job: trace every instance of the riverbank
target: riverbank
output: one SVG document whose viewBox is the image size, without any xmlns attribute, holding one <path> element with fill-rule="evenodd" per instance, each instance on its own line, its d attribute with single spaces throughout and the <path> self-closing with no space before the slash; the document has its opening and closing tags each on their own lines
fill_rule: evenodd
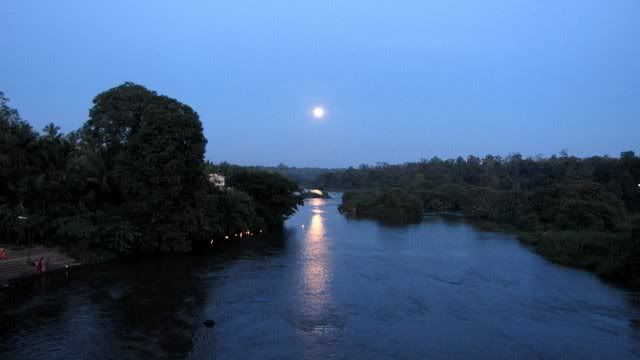
<svg viewBox="0 0 640 360">
<path fill-rule="evenodd" d="M 401 225 L 418 223 L 422 220 L 422 210 L 455 210 L 483 228 L 517 235 L 521 241 L 530 245 L 534 251 L 553 263 L 588 270 L 609 281 L 634 289 L 640 289 L 640 214 L 624 214 L 622 204 L 611 195 L 602 195 L 603 190 L 595 185 L 565 185 L 567 191 L 575 191 L 578 195 L 548 193 L 545 187 L 529 193 L 500 191 L 476 187 L 470 187 L 433 191 L 402 190 L 394 188 L 378 190 L 352 191 L 343 193 L 340 211 L 352 217 L 374 219 L 386 224 Z M 581 191 L 592 191 L 601 195 L 582 195 Z M 561 202 L 557 202 L 557 197 L 569 196 Z"/>
<path fill-rule="evenodd" d="M 34 261 L 42 257 L 47 259 L 47 266 L 46 273 L 54 272 L 64 270 L 82 265 L 79 261 L 67 255 L 59 249 L 39 246 L 31 249 L 31 252 L 27 249 L 19 249 L 4 247 L 7 253 L 7 258 L 4 260 L 0 260 L 0 288 L 8 288 L 14 282 L 31 277 L 41 275 L 35 271 Z"/>
<path fill-rule="evenodd" d="M 576 269 L 585 270 L 595 274 L 607 282 L 636 292 L 640 291 L 640 272 L 633 270 L 638 266 L 630 259 L 637 258 L 638 243 L 634 241 L 632 231 L 620 232 L 613 232 L 582 230 L 563 230 L 546 229 L 538 231 L 524 231 L 510 224 L 483 219 L 479 219 L 462 213 L 428 213 L 424 215 L 448 216 L 461 217 L 482 230 L 513 235 L 522 243 L 528 246 L 535 253 L 552 263 Z"/>
</svg>

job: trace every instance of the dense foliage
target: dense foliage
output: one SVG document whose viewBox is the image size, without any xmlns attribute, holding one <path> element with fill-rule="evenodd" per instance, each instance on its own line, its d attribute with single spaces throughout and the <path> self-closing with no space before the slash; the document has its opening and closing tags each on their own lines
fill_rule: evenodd
<svg viewBox="0 0 640 360">
<path fill-rule="evenodd" d="M 217 166 L 209 163 L 207 165 L 208 172 L 222 174 L 226 179 L 226 188 L 235 192 L 247 194 L 253 201 L 256 215 L 261 226 L 269 226 L 281 224 L 289 217 L 294 214 L 298 206 L 303 205 L 303 197 L 297 184 L 277 173 L 232 165 L 227 163 L 223 163 Z"/>
<path fill-rule="evenodd" d="M 418 197 L 410 193 L 398 190 L 389 190 L 385 191 L 371 191 L 349 192 L 343 194 L 342 203 L 339 208 L 341 212 L 354 217 L 372 218 L 388 224 L 398 224 L 417 223 L 422 219 L 423 211 L 423 203 Z"/>
<path fill-rule="evenodd" d="M 35 243 L 63 246 L 84 256 L 90 255 L 107 256 L 128 253 L 163 251 L 187 251 L 196 243 L 240 231 L 261 229 L 280 224 L 297 209 L 301 202 L 296 184 L 278 175 L 254 170 L 244 173 L 238 167 L 229 180 L 232 187 L 222 188 L 208 181 L 209 166 L 203 160 L 206 142 L 198 114 L 187 105 L 132 83 L 125 83 L 95 96 L 88 120 L 79 130 L 63 135 L 54 124 L 47 125 L 41 136 L 8 105 L 8 100 L 0 92 L 0 234 L 3 242 L 25 245 L 30 238 Z"/>
<path fill-rule="evenodd" d="M 346 212 L 392 222 L 405 219 L 410 223 L 415 220 L 398 214 L 402 206 L 392 204 L 388 198 L 405 199 L 405 206 L 413 208 L 418 201 L 422 203 L 422 210 L 426 212 L 459 212 L 473 218 L 496 224 L 519 233 L 522 239 L 537 246 L 538 251 L 556 262 L 592 269 L 605 277 L 638 283 L 640 258 L 639 224 L 640 200 L 640 160 L 632 151 L 622 153 L 619 158 L 602 157 L 578 158 L 563 154 L 549 158 L 524 158 L 517 154 L 504 158 L 489 155 L 482 159 L 473 156 L 451 160 L 434 159 L 398 165 L 363 166 L 320 175 L 315 186 L 338 189 L 351 189 L 344 194 L 342 207 Z"/>
</svg>

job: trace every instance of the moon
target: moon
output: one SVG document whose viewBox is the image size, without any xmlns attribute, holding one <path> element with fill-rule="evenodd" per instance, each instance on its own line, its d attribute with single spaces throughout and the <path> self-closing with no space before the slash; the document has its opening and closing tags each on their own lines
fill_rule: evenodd
<svg viewBox="0 0 640 360">
<path fill-rule="evenodd" d="M 320 106 L 315 106 L 312 111 L 313 117 L 317 119 L 321 119 L 325 116 L 325 112 L 324 108 Z"/>
</svg>

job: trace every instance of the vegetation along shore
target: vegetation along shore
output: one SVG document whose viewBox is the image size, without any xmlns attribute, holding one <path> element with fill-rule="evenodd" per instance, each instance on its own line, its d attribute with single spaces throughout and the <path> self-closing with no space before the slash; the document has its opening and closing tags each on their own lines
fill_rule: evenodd
<svg viewBox="0 0 640 360">
<path fill-rule="evenodd" d="M 629 151 L 623 153 L 617 158 L 596 156 L 587 158 L 576 158 L 565 153 L 547 158 L 524 158 L 518 154 L 503 158 L 498 156 L 474 157 L 443 160 L 437 158 L 399 165 L 364 166 L 321 174 L 314 184 L 319 187 L 350 189 L 343 194 L 343 203 L 340 209 L 349 216 L 373 218 L 386 223 L 401 224 L 420 222 L 423 212 L 460 212 L 470 218 L 493 224 L 500 229 L 517 233 L 520 239 L 535 246 L 536 252 L 557 263 L 591 270 L 603 277 L 636 288 L 640 287 L 640 158 Z"/>
<path fill-rule="evenodd" d="M 10 106 L 7 98 L 0 92 L 0 150 L 2 166 L 0 172 L 0 236 L 8 246 L 25 247 L 32 244 L 61 248 L 72 257 L 86 263 L 127 255 L 163 252 L 184 252 L 239 233 L 256 234 L 281 225 L 303 202 L 298 184 L 276 173 L 226 164 L 216 165 L 204 160 L 206 141 L 198 114 L 187 105 L 133 83 L 125 83 L 99 94 L 94 98 L 88 119 L 81 128 L 65 134 L 55 124 L 48 124 L 40 134 Z"/>
</svg>

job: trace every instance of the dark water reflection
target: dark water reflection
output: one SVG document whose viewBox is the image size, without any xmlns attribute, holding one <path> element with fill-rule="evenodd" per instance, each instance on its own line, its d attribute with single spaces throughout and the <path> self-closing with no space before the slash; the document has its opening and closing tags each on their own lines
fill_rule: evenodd
<svg viewBox="0 0 640 360">
<path fill-rule="evenodd" d="M 100 265 L 31 282 L 0 297 L 0 354 L 2 359 L 25 358 L 194 358 L 198 359 L 297 358 L 576 358 L 640 358 L 640 332 L 638 298 L 629 292 L 606 285 L 587 273 L 551 265 L 515 241 L 511 236 L 481 231 L 457 218 L 427 217 L 422 224 L 400 228 L 384 227 L 370 221 L 350 221 L 337 213 L 337 200 L 313 199 L 288 222 L 282 234 L 274 234 L 257 244 L 248 241 L 222 252 L 160 257 Z M 210 329 L 201 324 L 207 318 L 217 323 Z"/>
</svg>

